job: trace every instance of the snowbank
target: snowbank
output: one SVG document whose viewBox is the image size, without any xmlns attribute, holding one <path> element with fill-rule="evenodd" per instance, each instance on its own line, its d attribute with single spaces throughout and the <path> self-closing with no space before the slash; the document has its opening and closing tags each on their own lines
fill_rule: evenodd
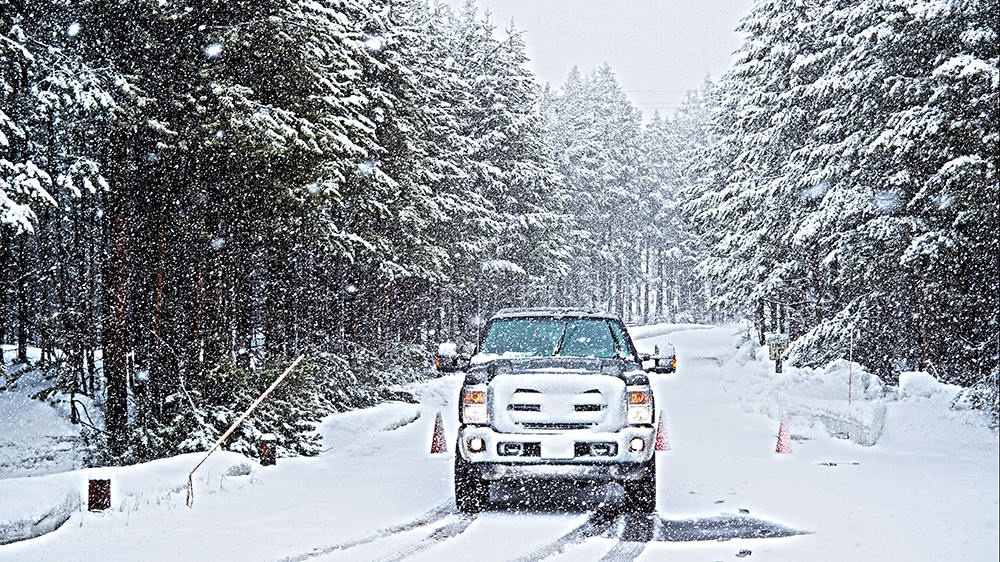
<svg viewBox="0 0 1000 562">
<path fill-rule="evenodd" d="M 57 477 L 43 477 L 39 478 L 21 478 L 0 480 L 0 545 L 31 538 L 54 531 L 70 518 L 70 514 L 80 508 L 80 493 L 71 483 Z"/>
<path fill-rule="evenodd" d="M 69 471 L 83 466 L 79 451 L 80 427 L 69 423 L 70 413 L 67 399 L 56 400 L 55 404 L 31 398 L 51 385 L 43 372 L 22 364 L 9 364 L 0 368 L 0 454 L 0 478 L 38 476 Z M 75 399 L 89 412 L 98 415 L 89 398 L 78 395 Z M 6 360 L 13 362 L 16 347 L 6 344 L 3 348 Z M 29 347 L 28 360 L 37 361 L 39 357 L 39 350 Z"/>
<path fill-rule="evenodd" d="M 712 326 L 697 324 L 675 324 L 666 323 L 643 326 L 632 326 L 628 327 L 629 334 L 633 340 L 647 339 L 679 331 L 700 330 L 710 329 L 714 327 Z"/>
<path fill-rule="evenodd" d="M 71 470 L 82 467 L 77 450 L 79 439 L 79 429 L 68 422 L 68 416 L 47 404 L 30 398 L 28 393 L 9 391 L 0 392 L 0 478 L 36 476 Z"/>
<path fill-rule="evenodd" d="M 838 359 L 821 368 L 798 368 L 785 365 L 782 374 L 776 374 L 767 346 L 757 347 L 744 330 L 734 334 L 735 353 L 728 362 L 722 380 L 735 389 L 744 412 L 758 412 L 778 420 L 783 413 L 811 427 L 820 423 L 830 435 L 866 446 L 873 446 L 881 440 L 887 427 L 887 412 L 890 404 L 925 402 L 933 403 L 935 415 L 968 425 L 982 424 L 980 412 L 971 410 L 968 389 L 939 382 L 930 374 L 919 372 L 900 373 L 900 387 L 890 387 L 860 364 Z M 926 434 L 934 424 L 928 419 L 922 433 Z M 895 423 L 903 423 L 898 414 Z"/>
<path fill-rule="evenodd" d="M 36 537 L 56 530 L 76 511 L 84 505 L 90 479 L 110 479 L 112 509 L 123 506 L 129 498 L 142 497 L 155 500 L 166 495 L 185 492 L 188 474 L 204 457 L 204 453 L 193 453 L 131 466 L 94 468 L 35 478 L 12 478 L 0 480 L 0 545 Z M 222 481 L 227 478 L 250 475 L 255 464 L 243 455 L 217 450 L 198 470 L 194 477 L 196 495 L 198 490 Z"/>
<path fill-rule="evenodd" d="M 737 392 L 743 412 L 758 412 L 777 420 L 783 413 L 809 426 L 822 425 L 830 435 L 868 446 L 876 444 L 881 437 L 885 421 L 887 389 L 880 378 L 870 373 L 861 365 L 839 359 L 821 368 L 799 368 L 784 366 L 782 373 L 774 373 L 775 363 L 770 360 L 767 346 L 757 347 L 744 329 L 734 334 L 735 353 L 727 360 L 723 373 L 723 381 Z"/>
<path fill-rule="evenodd" d="M 931 374 L 924 372 L 905 372 L 899 374 L 899 398 L 911 398 L 916 397 L 932 399 L 938 401 L 952 403 L 964 389 L 956 385 L 941 383 Z"/>
</svg>

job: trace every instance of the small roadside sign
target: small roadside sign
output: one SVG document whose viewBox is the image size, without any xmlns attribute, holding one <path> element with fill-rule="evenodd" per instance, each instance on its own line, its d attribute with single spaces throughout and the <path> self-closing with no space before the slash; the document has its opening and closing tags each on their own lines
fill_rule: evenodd
<svg viewBox="0 0 1000 562">
<path fill-rule="evenodd" d="M 775 361 L 775 373 L 782 373 L 782 362 L 785 354 L 789 347 L 789 337 L 784 334 L 777 334 L 768 338 L 767 342 L 769 347 L 769 358 L 773 361 Z"/>
</svg>

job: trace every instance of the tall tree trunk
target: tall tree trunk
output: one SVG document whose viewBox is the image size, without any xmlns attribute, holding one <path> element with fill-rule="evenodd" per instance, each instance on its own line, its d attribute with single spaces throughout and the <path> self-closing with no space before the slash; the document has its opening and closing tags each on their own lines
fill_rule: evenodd
<svg viewBox="0 0 1000 562">
<path fill-rule="evenodd" d="M 663 266 L 663 252 L 662 247 L 658 247 L 657 252 L 657 279 L 656 300 L 654 316 L 658 319 L 663 319 L 664 301 L 664 289 Z"/>
<path fill-rule="evenodd" d="M 127 449 L 127 365 L 128 343 L 127 300 L 127 253 L 129 241 L 126 194 L 127 189 L 125 153 L 122 149 L 117 157 L 114 181 L 108 194 L 107 215 L 109 234 L 108 256 L 103 273 L 105 288 L 105 302 L 108 308 L 102 334 L 104 375 L 106 385 L 105 420 L 109 438 L 110 454 L 115 458 L 120 458 Z"/>
<path fill-rule="evenodd" d="M 623 278 L 622 268 L 623 266 L 620 255 L 616 263 L 615 286 L 614 298 L 615 300 L 615 308 L 619 317 L 624 317 L 624 301 Z"/>
<path fill-rule="evenodd" d="M 41 292 L 35 306 L 36 312 L 36 330 L 43 363 L 51 361 L 53 357 L 53 343 L 48 319 L 50 315 L 49 282 L 51 262 L 49 256 L 49 241 L 51 229 L 49 208 L 45 206 L 39 214 L 39 222 L 37 238 L 37 263 L 40 271 L 47 272 L 39 276 L 38 287 Z"/>
<path fill-rule="evenodd" d="M 758 330 L 759 338 L 759 345 L 765 345 L 765 333 L 766 329 L 765 304 L 763 300 L 758 300 L 755 318 L 755 324 Z"/>
<path fill-rule="evenodd" d="M 11 226 L 4 224 L 0 226 L 0 344 L 6 342 L 7 326 L 8 288 L 9 290 L 9 273 L 13 265 L 13 255 L 12 246 L 14 235 L 14 231 Z M 4 364 L 3 352 L 0 352 L 0 365 Z"/>
<path fill-rule="evenodd" d="M 190 356 L 187 372 L 189 376 L 200 377 L 203 369 L 203 351 L 205 347 L 205 332 L 203 327 L 205 311 L 205 263 L 207 252 L 207 241 L 203 232 L 198 238 L 196 250 L 197 256 L 197 267 L 195 283 L 194 326 L 189 352 Z"/>
<path fill-rule="evenodd" d="M 27 351 L 28 343 L 28 300 L 29 296 L 28 285 L 28 274 L 29 268 L 25 238 L 23 236 L 19 238 L 20 262 L 21 266 L 20 275 L 17 285 L 18 328 L 17 337 L 17 360 L 21 363 L 28 363 Z"/>
<path fill-rule="evenodd" d="M 644 257 L 645 263 L 643 281 L 642 287 L 644 292 L 643 311 L 642 310 L 643 323 L 648 325 L 650 318 L 649 310 L 650 298 L 650 286 L 651 282 L 650 275 L 650 250 L 648 244 L 645 247 Z"/>
<path fill-rule="evenodd" d="M 86 303 L 87 327 L 86 343 L 87 355 L 87 362 L 90 396 L 93 397 L 96 393 L 96 366 L 95 361 L 98 329 L 97 322 L 97 315 L 95 308 L 98 301 L 97 276 L 97 241 L 101 228 L 99 228 L 95 202 L 90 215 L 91 233 L 89 244 L 88 269 L 88 287 Z"/>
</svg>

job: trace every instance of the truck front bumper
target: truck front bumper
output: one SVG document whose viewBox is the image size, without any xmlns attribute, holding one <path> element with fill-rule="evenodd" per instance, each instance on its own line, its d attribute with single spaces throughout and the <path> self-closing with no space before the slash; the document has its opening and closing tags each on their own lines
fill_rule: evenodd
<svg viewBox="0 0 1000 562">
<path fill-rule="evenodd" d="M 641 479 L 645 473 L 646 463 L 653 457 L 655 444 L 655 429 L 649 426 L 628 426 L 614 433 L 597 433 L 586 430 L 573 430 L 556 433 L 500 433 L 487 426 L 470 426 L 460 428 L 457 453 L 479 471 L 482 479 L 492 480 L 530 478 L 535 479 L 560 479 L 600 481 Z M 481 449 L 475 452 L 470 445 L 481 445 Z M 637 450 L 638 439 L 643 446 Z"/>
</svg>

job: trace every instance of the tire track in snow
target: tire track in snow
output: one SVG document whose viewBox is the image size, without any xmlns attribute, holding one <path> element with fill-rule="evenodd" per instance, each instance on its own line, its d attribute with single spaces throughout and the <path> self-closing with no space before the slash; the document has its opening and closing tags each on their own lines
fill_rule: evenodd
<svg viewBox="0 0 1000 562">
<path fill-rule="evenodd" d="M 606 554 L 598 562 L 630 562 L 636 559 L 643 551 L 649 541 L 653 539 L 655 526 L 658 519 L 655 515 L 624 513 L 615 520 L 614 537 L 618 540 Z"/>
<path fill-rule="evenodd" d="M 509 560 L 509 562 L 533 562 L 560 554 L 570 547 L 581 543 L 588 538 L 600 535 L 610 529 L 615 522 L 615 513 L 599 510 L 591 513 L 585 522 L 553 541 L 526 552 L 515 558 Z"/>
<path fill-rule="evenodd" d="M 619 540 L 598 562 L 630 562 L 636 559 L 643 551 L 648 543 L 642 542 L 632 542 Z"/>
<path fill-rule="evenodd" d="M 450 516 L 459 514 L 452 499 L 445 502 L 422 515 L 408 522 L 378 530 L 361 538 L 325 546 L 314 548 L 306 552 L 279 559 L 275 562 L 301 562 L 338 551 L 345 550 L 366 544 L 397 534 L 427 526 L 432 525 Z M 464 518 L 457 523 L 466 522 L 465 527 L 472 523 L 470 518 L 467 523 Z M 436 531 L 433 535 L 454 524 L 449 524 Z"/>
<path fill-rule="evenodd" d="M 372 562 L 397 562 L 424 551 L 434 546 L 457 536 L 464 532 L 472 523 L 475 519 L 475 516 L 462 514 L 460 519 L 446 524 L 440 527 L 428 536 L 414 543 L 378 558 Z"/>
</svg>

